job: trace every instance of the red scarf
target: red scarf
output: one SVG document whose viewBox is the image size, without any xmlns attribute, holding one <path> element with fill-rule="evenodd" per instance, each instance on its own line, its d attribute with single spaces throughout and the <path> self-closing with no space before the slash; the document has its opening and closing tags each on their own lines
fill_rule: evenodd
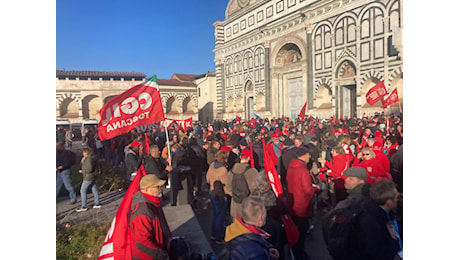
<svg viewBox="0 0 460 260">
<path fill-rule="evenodd" d="M 141 194 L 143 194 L 147 199 L 153 203 L 154 203 L 155 206 L 160 207 L 161 203 L 161 198 L 149 195 L 150 194 L 143 193 L 141 190 Z"/>
<path fill-rule="evenodd" d="M 265 239 L 266 239 L 270 238 L 271 235 L 262 229 L 251 224 L 248 224 L 242 221 L 240 217 L 236 216 L 235 220 L 236 219 L 238 221 L 248 229 L 251 233 L 260 235 Z"/>
</svg>

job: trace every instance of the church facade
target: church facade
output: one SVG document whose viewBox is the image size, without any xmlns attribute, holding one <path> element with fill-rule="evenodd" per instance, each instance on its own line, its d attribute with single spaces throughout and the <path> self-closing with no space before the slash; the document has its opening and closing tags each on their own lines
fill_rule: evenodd
<svg viewBox="0 0 460 260">
<path fill-rule="evenodd" d="M 231 119 L 237 115 L 243 118 L 250 118 L 255 113 L 264 117 L 288 116 L 295 119 L 303 106 L 307 102 L 306 114 L 326 118 L 335 115 L 339 117 L 350 117 L 377 112 L 399 112 L 403 104 L 403 50 L 402 41 L 403 9 L 402 0 L 384 0 L 378 1 L 358 0 L 230 0 L 226 10 L 226 20 L 214 22 L 215 32 L 216 97 L 216 118 Z M 396 88 L 400 101 L 393 104 L 384 110 L 381 101 L 371 106 L 366 102 L 366 92 L 382 80 L 389 94 Z"/>
</svg>

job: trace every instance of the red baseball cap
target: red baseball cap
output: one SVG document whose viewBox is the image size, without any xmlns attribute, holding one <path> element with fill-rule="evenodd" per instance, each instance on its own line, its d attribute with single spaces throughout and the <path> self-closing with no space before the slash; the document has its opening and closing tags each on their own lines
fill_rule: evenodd
<svg viewBox="0 0 460 260">
<path fill-rule="evenodd" d="M 223 151 L 228 151 L 226 152 L 233 150 L 229 147 L 227 146 L 223 146 L 219 149 Z"/>
<path fill-rule="evenodd" d="M 250 157 L 250 151 L 246 149 L 242 150 L 242 151 L 240 155 L 240 157 Z"/>
<path fill-rule="evenodd" d="M 130 147 L 139 146 L 143 145 L 137 141 L 133 141 L 130 145 Z"/>
</svg>

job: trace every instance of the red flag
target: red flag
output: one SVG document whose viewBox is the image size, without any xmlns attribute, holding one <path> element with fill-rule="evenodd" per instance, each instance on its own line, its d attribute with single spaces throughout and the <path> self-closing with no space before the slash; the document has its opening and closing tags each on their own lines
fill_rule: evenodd
<svg viewBox="0 0 460 260">
<path fill-rule="evenodd" d="M 187 129 L 190 127 L 192 127 L 192 122 L 193 124 L 192 117 L 188 118 L 190 119 L 183 120 L 184 122 L 184 131 L 187 132 Z"/>
<path fill-rule="evenodd" d="M 286 215 L 282 215 L 282 219 L 284 226 L 286 234 L 286 237 L 290 248 L 292 248 L 297 242 L 299 238 L 300 234 L 300 233 L 292 219 L 292 217 L 288 214 L 284 214 Z"/>
<path fill-rule="evenodd" d="M 275 195 L 281 199 L 283 192 L 282 186 L 277 172 L 275 166 L 268 153 L 266 147 L 265 141 L 262 137 L 263 153 L 263 159 L 265 171 L 267 175 L 267 178 Z M 282 215 L 282 217 L 289 246 L 291 248 L 296 244 L 299 238 L 299 232 L 297 228 L 292 220 L 291 216 L 288 214 Z"/>
<path fill-rule="evenodd" d="M 299 117 L 302 119 L 304 118 L 307 104 L 307 101 L 306 101 L 300 112 L 298 116 Z"/>
<path fill-rule="evenodd" d="M 237 115 L 236 117 L 236 121 L 237 123 L 241 122 L 241 118 Z"/>
<path fill-rule="evenodd" d="M 395 88 L 387 98 L 382 101 L 383 106 L 381 107 L 384 108 L 385 108 L 394 103 L 398 101 L 399 101 L 399 97 L 397 92 L 397 88 Z"/>
<path fill-rule="evenodd" d="M 281 183 L 274 164 L 269 154 L 267 148 L 267 144 L 266 146 L 265 141 L 262 137 L 263 152 L 263 156 L 264 168 L 271 186 L 276 196 L 279 197 L 283 192 Z"/>
<path fill-rule="evenodd" d="M 388 93 L 386 89 L 383 81 L 381 81 L 369 90 L 366 95 L 366 99 L 368 103 L 372 106 L 373 105 L 378 101 L 384 97 Z"/>
<path fill-rule="evenodd" d="M 153 76 L 146 81 L 129 89 L 108 101 L 101 109 L 99 113 L 101 118 L 98 125 L 100 139 L 103 140 L 109 139 L 128 132 L 138 126 L 150 124 L 164 120 L 164 115 L 156 76 Z"/>
<path fill-rule="evenodd" d="M 128 221 L 128 215 L 131 208 L 132 199 L 133 195 L 139 191 L 140 189 L 139 183 L 141 178 L 147 174 L 142 164 L 135 177 L 131 183 L 121 203 L 109 229 L 99 255 L 98 260 L 108 259 L 119 260 L 132 259 L 131 252 L 131 233 Z"/>
</svg>

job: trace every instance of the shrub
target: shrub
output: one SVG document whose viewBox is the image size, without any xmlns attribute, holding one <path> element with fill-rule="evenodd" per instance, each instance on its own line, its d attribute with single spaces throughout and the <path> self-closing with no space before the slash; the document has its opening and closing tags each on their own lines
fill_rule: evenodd
<svg viewBox="0 0 460 260">
<path fill-rule="evenodd" d="M 96 259 L 99 254 L 106 235 L 112 221 L 109 221 L 100 225 L 77 224 L 72 227 L 68 224 L 61 228 L 57 228 L 56 233 L 56 259 L 61 259 L 66 260 L 73 259 L 77 260 L 88 259 Z"/>
</svg>

